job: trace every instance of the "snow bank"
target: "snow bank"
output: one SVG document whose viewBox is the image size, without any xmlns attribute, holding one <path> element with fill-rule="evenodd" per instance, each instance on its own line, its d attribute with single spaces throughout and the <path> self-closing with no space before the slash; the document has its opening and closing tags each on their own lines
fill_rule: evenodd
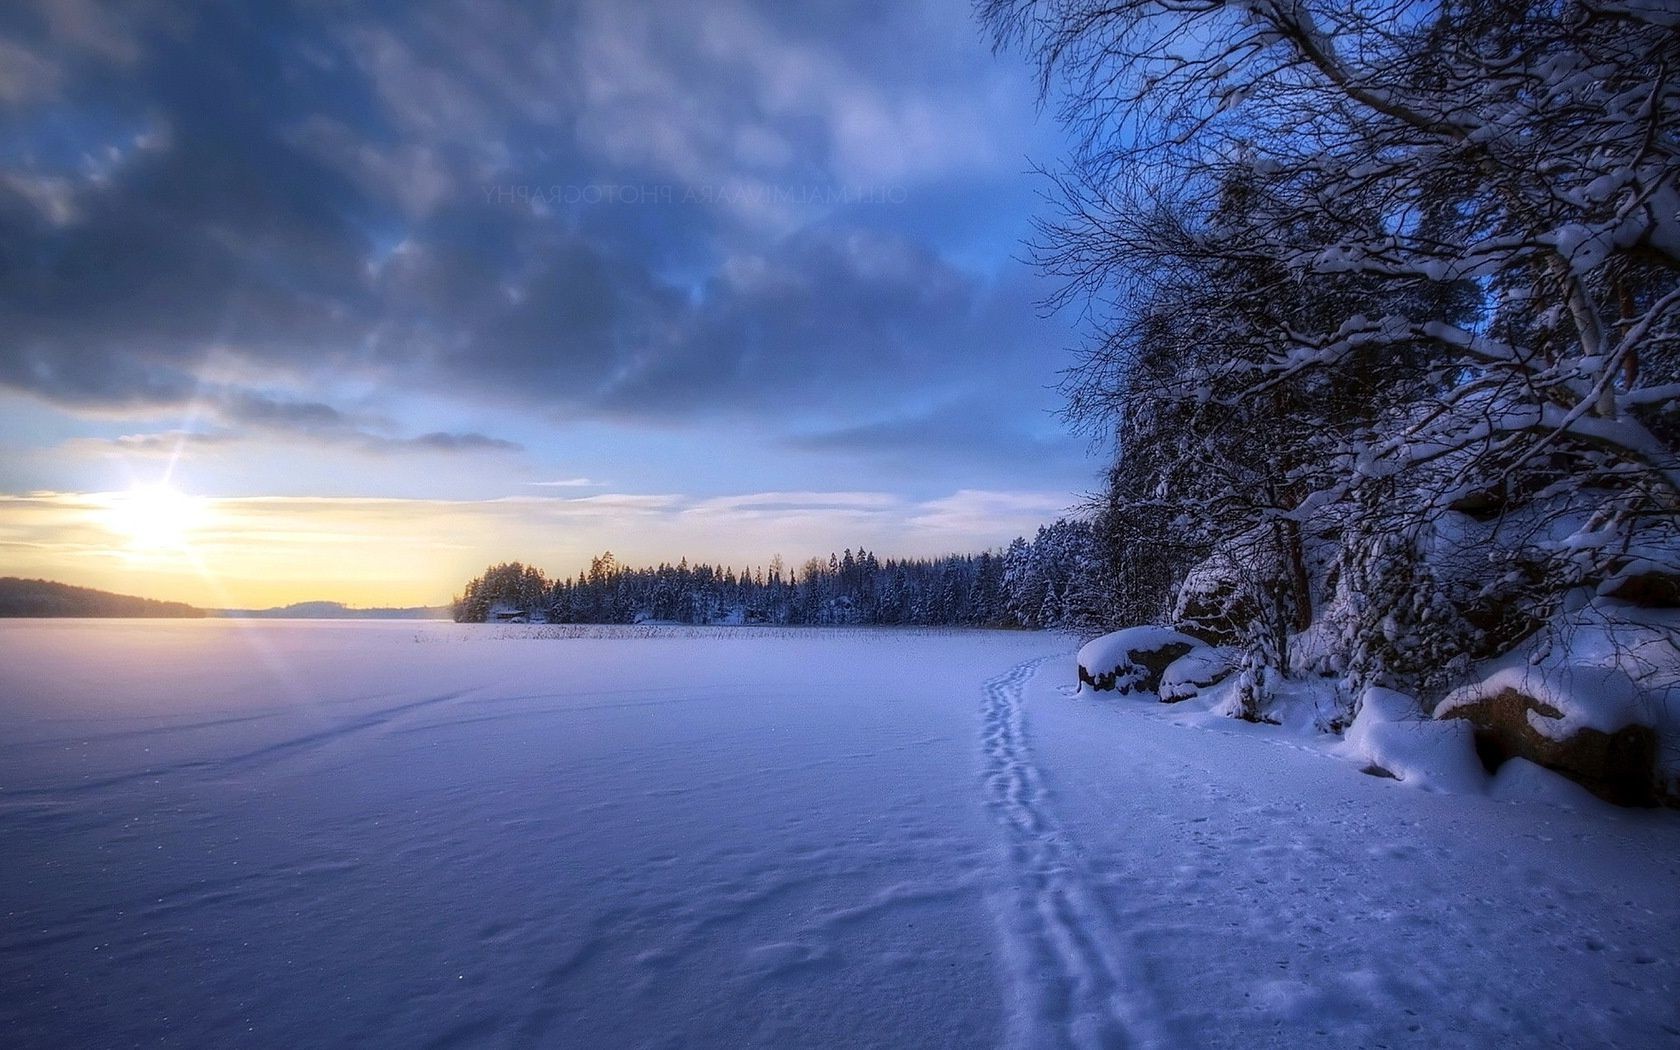
<svg viewBox="0 0 1680 1050">
<path fill-rule="evenodd" d="M 1373 687 L 1364 691 L 1359 710 L 1340 747 L 1344 755 L 1362 764 L 1368 772 L 1389 775 L 1407 784 L 1430 790 L 1474 794 L 1485 789 L 1486 778 L 1475 752 L 1472 726 L 1462 720 L 1436 721 L 1424 716 L 1415 698 L 1392 690 Z"/>
<path fill-rule="evenodd" d="M 1510 802 L 1538 802 L 1586 813 L 1615 813 L 1616 808 L 1573 781 L 1526 759 L 1518 757 L 1504 762 L 1492 779 L 1489 793 L 1497 799 Z"/>
</svg>

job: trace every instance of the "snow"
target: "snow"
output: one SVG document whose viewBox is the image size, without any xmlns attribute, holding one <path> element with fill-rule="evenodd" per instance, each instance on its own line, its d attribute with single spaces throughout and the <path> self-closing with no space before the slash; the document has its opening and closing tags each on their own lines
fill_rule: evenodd
<svg viewBox="0 0 1680 1050">
<path fill-rule="evenodd" d="M 1199 645 L 1176 660 L 1163 671 L 1159 691 L 1160 699 L 1166 702 L 1178 702 L 1196 695 L 1200 690 L 1221 680 L 1237 666 L 1238 654 L 1234 647 Z"/>
<path fill-rule="evenodd" d="M 1318 739 L 1283 728 L 1207 719 L 1185 705 L 1062 703 L 1072 689 L 1040 674 L 1025 691 L 1033 765 L 1048 772 L 1040 808 L 1045 834 L 1068 839 L 1045 878 L 1072 884 L 1060 899 L 1089 902 L 1071 911 L 1082 927 L 1101 931 L 1121 969 L 1121 1012 L 1142 1018 L 1137 1042 L 1162 1046 L 1293 1046 L 1673 1045 L 1680 1027 L 1677 1002 L 1680 860 L 1673 852 L 1680 825 L 1674 814 L 1624 811 L 1600 804 L 1582 813 L 1535 801 L 1419 791 L 1391 780 L 1364 776 Z"/>
<path fill-rule="evenodd" d="M 1503 763 L 1491 779 L 1490 794 L 1496 798 L 1514 802 L 1537 801 L 1565 808 L 1603 815 L 1612 813 L 1612 805 L 1565 777 L 1525 759 L 1512 757 Z"/>
<path fill-rule="evenodd" d="M 1508 761 L 1490 794 L 1440 794 L 1361 774 L 1318 736 L 1199 717 L 1193 706 L 1079 701 L 1066 639 L 1030 632 L 526 627 L 429 623 L 212 620 L 0 623 L 0 1030 L 7 1045 L 496 1046 L 1202 1046 L 1669 1045 L 1680 1028 L 1680 818 L 1584 803 Z"/>
<path fill-rule="evenodd" d="M 1346 732 L 1341 751 L 1370 769 L 1380 770 L 1402 782 L 1428 790 L 1475 792 L 1485 789 L 1487 778 L 1475 754 L 1472 725 L 1462 720 L 1440 721 L 1425 717 L 1414 697 L 1391 690 L 1374 687 L 1365 690 L 1355 719 Z"/>
</svg>

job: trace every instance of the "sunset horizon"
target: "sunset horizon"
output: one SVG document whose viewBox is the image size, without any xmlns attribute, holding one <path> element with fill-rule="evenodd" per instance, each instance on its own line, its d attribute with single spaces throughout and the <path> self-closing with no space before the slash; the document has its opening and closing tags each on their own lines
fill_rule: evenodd
<svg viewBox="0 0 1680 1050">
<path fill-rule="evenodd" d="M 671 494 L 620 494 L 451 500 L 389 498 L 207 497 L 169 487 L 162 508 L 151 507 L 137 516 L 132 507 L 158 503 L 159 488 L 143 486 L 109 493 L 36 493 L 0 497 L 0 532 L 15 550 L 4 566 L 9 574 L 211 608 L 269 608 L 307 601 L 335 601 L 353 607 L 445 607 L 469 578 L 496 562 L 522 561 L 560 578 L 574 577 L 604 552 L 632 566 L 703 562 L 738 570 L 764 569 L 774 558 L 791 567 L 850 548 L 902 559 L 999 550 L 1071 508 L 1055 496 L 961 490 L 948 498 L 914 502 L 888 492 L 770 492 L 694 500 Z"/>
<path fill-rule="evenodd" d="M 551 11 L 498 5 L 364 15 L 281 5 L 258 11 L 71 13 L 73 5 L 12 13 L 18 60 L 0 95 L 13 112 L 0 222 L 20 264 L 7 277 L 0 381 L 0 569 L 205 603 L 266 604 L 323 597 L 355 604 L 437 604 L 488 563 L 522 557 L 564 575 L 609 548 L 631 562 L 801 559 L 860 544 L 906 556 L 994 548 L 1076 506 L 1103 466 L 1060 422 L 1059 373 L 1072 362 L 1073 318 L 1040 316 L 1056 285 L 1020 256 L 1034 216 L 1033 158 L 1062 150 L 1064 131 L 1036 108 L 1030 69 L 991 57 L 961 3 L 854 14 L 743 4 L 632 13 L 587 3 Z M 133 550 L 130 536 L 103 527 L 100 508 L 159 485 L 205 503 L 213 519 L 187 530 L 198 560 Z M 887 42 L 917 35 L 927 62 L 900 64 Z M 456 40 L 500 41 L 508 66 Z"/>
</svg>

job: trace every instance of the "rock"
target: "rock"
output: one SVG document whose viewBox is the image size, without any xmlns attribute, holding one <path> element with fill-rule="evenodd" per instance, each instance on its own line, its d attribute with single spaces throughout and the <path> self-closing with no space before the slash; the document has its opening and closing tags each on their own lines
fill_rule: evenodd
<svg viewBox="0 0 1680 1050">
<path fill-rule="evenodd" d="M 1527 557 L 1505 558 L 1501 567 L 1506 579 L 1498 586 L 1477 589 L 1471 593 L 1459 593 L 1453 597 L 1453 603 L 1464 622 L 1478 633 L 1479 639 L 1467 641 L 1471 658 L 1477 660 L 1489 659 L 1508 652 L 1543 626 L 1556 611 L 1556 603 L 1540 598 L 1547 592 L 1549 568 L 1543 562 Z"/>
<path fill-rule="evenodd" d="M 1514 595 L 1494 594 L 1466 601 L 1457 607 L 1464 622 L 1479 632 L 1479 639 L 1469 645 L 1469 655 L 1474 659 L 1481 660 L 1508 652 L 1522 640 L 1543 627 L 1551 611 Z"/>
<path fill-rule="evenodd" d="M 1513 688 L 1505 688 L 1468 702 L 1459 702 L 1436 713 L 1442 719 L 1467 719 L 1473 726 L 1477 754 L 1491 773 L 1511 758 L 1521 758 L 1573 780 L 1605 800 L 1626 806 L 1654 805 L 1658 800 L 1656 768 L 1657 735 L 1650 726 L 1632 723 L 1610 732 L 1578 725 L 1562 736 L 1542 734 L 1535 728 L 1534 717 L 1558 721 L 1564 715 L 1559 709 Z"/>
<path fill-rule="evenodd" d="M 1236 560 L 1227 553 L 1219 552 L 1192 568 L 1181 583 L 1175 599 L 1172 616 L 1174 624 L 1215 644 L 1228 645 L 1240 640 L 1244 627 L 1258 616 L 1259 612 Z"/>
<path fill-rule="evenodd" d="M 1463 494 L 1449 504 L 1447 509 L 1464 514 L 1479 522 L 1488 522 L 1500 516 L 1506 510 L 1509 501 L 1503 492 L 1495 489 L 1477 489 Z"/>
<path fill-rule="evenodd" d="M 1129 628 L 1100 637 L 1082 647 L 1078 655 L 1078 674 L 1081 687 L 1088 686 L 1095 690 L 1114 690 L 1121 693 L 1158 691 L 1164 671 L 1182 656 L 1203 645 L 1202 640 L 1169 628 L 1157 626 L 1141 626 Z"/>
<path fill-rule="evenodd" d="M 1622 574 L 1608 583 L 1601 592 L 1602 596 L 1649 609 L 1671 609 L 1680 608 L 1680 573 L 1650 566 L 1643 571 Z"/>
</svg>

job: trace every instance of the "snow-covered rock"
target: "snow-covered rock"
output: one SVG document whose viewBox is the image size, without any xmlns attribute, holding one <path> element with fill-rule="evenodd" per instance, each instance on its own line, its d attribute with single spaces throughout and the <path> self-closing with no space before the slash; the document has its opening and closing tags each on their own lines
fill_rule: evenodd
<svg viewBox="0 0 1680 1050">
<path fill-rule="evenodd" d="M 1576 704 L 1561 708 L 1540 698 L 1559 694 L 1548 688 L 1536 690 L 1541 696 L 1513 687 L 1496 688 L 1483 685 L 1473 694 L 1454 695 L 1451 705 L 1437 709 L 1442 720 L 1463 720 L 1474 727 L 1477 746 L 1495 765 L 1511 758 L 1523 758 L 1564 774 L 1606 799 L 1623 804 L 1647 804 L 1655 800 L 1654 764 L 1657 750 L 1655 733 L 1650 727 L 1631 722 L 1607 731 L 1568 717 L 1582 709 Z M 1610 674 L 1598 681 L 1613 681 Z"/>
<path fill-rule="evenodd" d="M 1172 610 L 1172 621 L 1216 643 L 1232 643 L 1240 637 L 1243 625 L 1254 618 L 1258 611 L 1247 588 L 1240 561 L 1230 551 L 1222 549 L 1189 570 L 1179 585 Z"/>
<path fill-rule="evenodd" d="M 1434 709 L 1437 719 L 1463 719 L 1475 726 L 1478 748 L 1490 765 L 1521 757 L 1569 777 L 1600 797 L 1623 804 L 1648 804 L 1676 794 L 1680 769 L 1680 671 L 1680 615 L 1637 608 L 1599 598 L 1563 615 L 1508 654 L 1480 666 L 1472 681 L 1449 693 Z"/>
<path fill-rule="evenodd" d="M 1201 640 L 1167 627 L 1157 626 L 1138 626 L 1107 634 L 1091 641 L 1081 648 L 1077 657 L 1080 690 L 1088 686 L 1095 690 L 1114 690 L 1123 694 L 1133 692 L 1156 692 L 1160 686 L 1163 672 L 1177 660 L 1203 644 Z"/>
<path fill-rule="evenodd" d="M 1162 673 L 1158 691 L 1160 699 L 1166 703 L 1174 703 L 1189 699 L 1205 689 L 1219 683 L 1229 676 L 1236 667 L 1237 653 L 1233 648 L 1222 646 L 1198 646 L 1172 662 Z"/>
<path fill-rule="evenodd" d="M 1408 784 L 1430 790 L 1464 793 L 1478 792 L 1484 789 L 1487 778 L 1476 755 L 1473 731 L 1467 722 L 1429 720 L 1413 697 L 1391 690 L 1375 687 L 1364 690 L 1356 717 L 1345 734 L 1342 750 L 1371 774 L 1391 777 Z"/>
</svg>

